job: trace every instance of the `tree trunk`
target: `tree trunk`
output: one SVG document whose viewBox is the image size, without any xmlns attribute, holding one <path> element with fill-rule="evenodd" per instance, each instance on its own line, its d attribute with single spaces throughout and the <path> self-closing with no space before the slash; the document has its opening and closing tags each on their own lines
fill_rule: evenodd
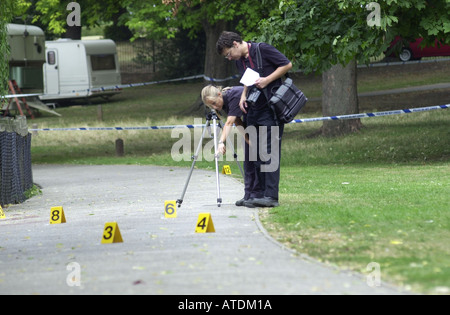
<svg viewBox="0 0 450 315">
<path fill-rule="evenodd" d="M 323 115 L 327 117 L 329 116 L 346 115 L 355 114 L 359 113 L 359 106 L 357 90 L 357 64 L 355 59 L 345 67 L 339 64 L 334 66 L 329 70 L 323 74 L 323 92 L 322 105 Z M 322 129 L 322 135 L 330 137 L 338 136 L 358 131 L 362 126 L 360 119 L 342 120 L 324 121 Z"/>
<path fill-rule="evenodd" d="M 227 60 L 217 53 L 216 44 L 222 32 L 228 29 L 230 22 L 224 21 L 219 21 L 212 26 L 208 21 L 204 20 L 203 26 L 206 37 L 206 53 L 204 74 L 208 77 L 215 79 L 222 79 L 227 78 L 233 75 L 234 63 Z M 201 115 L 202 117 L 205 113 L 205 107 L 200 96 L 197 100 L 184 114 Z M 227 86 L 231 85 L 232 81 L 218 82 L 217 83 L 205 80 L 204 85 L 213 84 L 223 86 Z"/>
<path fill-rule="evenodd" d="M 211 25 L 206 21 L 204 21 L 203 25 L 206 36 L 206 47 L 205 70 L 205 75 L 212 78 L 223 79 L 232 76 L 232 66 L 234 66 L 234 63 L 230 62 L 223 57 L 218 55 L 217 51 L 216 44 L 222 32 L 228 29 L 229 23 L 225 21 L 218 21 L 215 25 Z M 206 82 L 206 84 L 210 84 L 212 82 Z"/>
</svg>

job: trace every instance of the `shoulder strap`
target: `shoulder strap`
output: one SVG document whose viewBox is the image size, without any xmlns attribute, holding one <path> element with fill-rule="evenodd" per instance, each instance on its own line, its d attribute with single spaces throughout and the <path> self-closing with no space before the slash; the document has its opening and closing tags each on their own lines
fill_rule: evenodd
<svg viewBox="0 0 450 315">
<path fill-rule="evenodd" d="M 257 69 L 261 76 L 263 76 L 263 72 L 262 57 L 260 49 L 260 44 L 262 43 L 258 43 L 256 44 L 257 58 Z M 270 105 L 270 100 L 268 96 L 268 92 L 266 87 L 265 89 L 263 89 L 264 96 L 265 96 L 269 106 L 270 107 L 272 111 L 274 116 L 274 120 L 278 126 L 279 123 L 275 109 L 273 105 L 271 103 Z"/>
<path fill-rule="evenodd" d="M 260 44 L 262 43 L 255 43 L 256 48 L 257 66 L 257 71 L 260 75 L 262 78 L 263 74 L 263 68 L 262 57 L 260 49 Z M 264 89 L 263 90 L 264 94 L 267 100 L 269 101 L 268 97 L 267 88 L 266 88 Z"/>
<path fill-rule="evenodd" d="M 262 64 L 262 57 L 260 49 L 260 44 L 262 43 L 256 43 L 255 46 L 256 46 L 257 56 L 257 69 L 260 74 L 261 76 L 262 74 L 263 67 Z"/>
<path fill-rule="evenodd" d="M 258 43 L 256 44 L 257 54 L 257 67 L 258 71 L 262 77 L 262 57 L 260 49 L 260 44 L 262 43 Z M 288 72 L 287 74 L 285 75 L 286 79 L 290 77 Z"/>
</svg>

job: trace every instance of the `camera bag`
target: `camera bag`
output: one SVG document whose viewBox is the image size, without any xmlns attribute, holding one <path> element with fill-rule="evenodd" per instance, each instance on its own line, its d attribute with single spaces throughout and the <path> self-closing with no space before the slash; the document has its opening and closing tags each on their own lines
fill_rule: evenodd
<svg viewBox="0 0 450 315">
<path fill-rule="evenodd" d="M 302 91 L 295 86 L 291 78 L 289 78 L 287 73 L 287 77 L 284 82 L 277 90 L 269 101 L 269 104 L 274 112 L 275 115 L 278 120 L 283 123 L 289 123 L 293 121 L 295 117 L 301 110 L 304 107 L 308 100 Z M 259 43 L 256 46 L 257 50 L 257 54 L 258 72 L 262 73 L 262 58 L 260 50 Z M 267 95 L 266 91 L 263 92 Z"/>
<path fill-rule="evenodd" d="M 295 117 L 301 110 L 305 105 L 308 100 L 301 90 L 298 89 L 293 83 L 292 78 L 287 78 L 283 84 L 278 89 L 272 97 L 269 102 L 270 106 L 272 106 L 280 122 L 289 123 L 293 121 Z"/>
</svg>

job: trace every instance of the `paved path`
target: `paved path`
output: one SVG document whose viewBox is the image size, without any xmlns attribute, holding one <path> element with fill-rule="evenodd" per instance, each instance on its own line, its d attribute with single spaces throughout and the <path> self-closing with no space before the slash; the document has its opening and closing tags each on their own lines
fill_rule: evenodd
<svg viewBox="0 0 450 315">
<path fill-rule="evenodd" d="M 223 206 L 219 209 L 216 204 L 215 173 L 196 169 L 177 219 L 164 219 L 164 201 L 179 199 L 189 170 L 184 169 L 143 166 L 35 166 L 33 170 L 34 181 L 42 186 L 42 195 L 4 210 L 7 218 L 0 221 L 0 294 L 164 294 L 168 295 L 243 294 L 261 295 L 322 294 L 398 294 L 397 290 L 385 285 L 373 288 L 367 286 L 365 276 L 340 271 L 292 253 L 273 241 L 261 227 L 256 210 L 234 207 L 234 201 L 242 197 L 243 185 L 229 177 L 221 176 Z M 105 222 L 118 222 L 124 242 L 107 245 L 101 243 Z M 211 213 L 216 232 L 205 234 L 194 233 L 198 215 L 204 212 Z M 63 206 L 67 223 L 58 225 L 49 225 L 50 208 L 54 206 Z M 80 286 L 69 286 L 66 279 L 78 274 L 79 270 Z"/>
</svg>

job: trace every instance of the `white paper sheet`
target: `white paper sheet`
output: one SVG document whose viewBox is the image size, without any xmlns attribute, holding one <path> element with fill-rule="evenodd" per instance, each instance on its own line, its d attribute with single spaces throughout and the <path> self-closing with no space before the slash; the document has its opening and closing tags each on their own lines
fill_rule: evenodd
<svg viewBox="0 0 450 315">
<path fill-rule="evenodd" d="M 249 68 L 248 67 L 242 78 L 240 82 L 241 83 L 244 85 L 249 87 L 254 85 L 256 81 L 256 80 L 260 78 L 260 74 L 257 72 Z"/>
</svg>

